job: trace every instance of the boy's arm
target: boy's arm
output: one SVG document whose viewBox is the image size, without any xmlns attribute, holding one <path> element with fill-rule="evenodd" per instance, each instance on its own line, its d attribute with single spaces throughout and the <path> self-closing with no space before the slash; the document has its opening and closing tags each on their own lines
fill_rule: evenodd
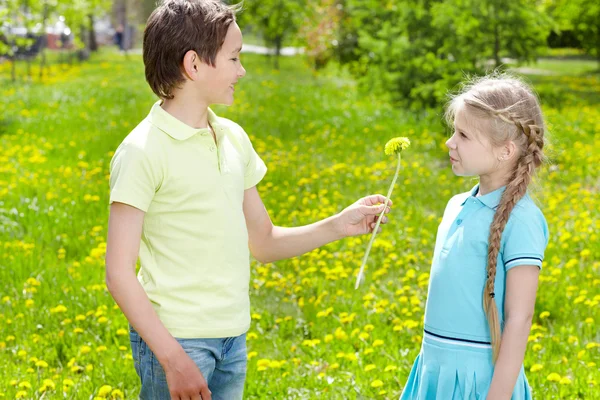
<svg viewBox="0 0 600 400">
<path fill-rule="evenodd" d="M 502 335 L 499 355 L 495 365 L 494 373 L 488 395 L 486 400 L 509 400 L 512 396 L 515 385 L 522 366 L 532 322 L 540 268 L 533 265 L 521 265 L 508 270 L 506 280 L 505 303 L 504 307 L 505 315 L 505 323 Z"/>
<path fill-rule="evenodd" d="M 137 208 L 121 203 L 113 202 L 110 209 L 106 258 L 106 284 L 109 291 L 123 312 L 130 323 L 144 340 L 156 356 L 165 371 L 170 392 L 172 397 L 185 396 L 195 399 L 201 394 L 203 400 L 210 399 L 210 392 L 205 380 L 196 365 L 187 355 L 179 343 L 171 335 L 164 326 L 155 312 L 144 290 L 136 277 L 135 266 L 139 251 L 142 228 L 145 213 Z"/>
<path fill-rule="evenodd" d="M 248 231 L 250 251 L 257 260 L 263 263 L 267 263 L 300 255 L 331 242 L 349 236 L 353 236 L 372 232 L 379 214 L 383 211 L 384 205 L 385 197 L 380 195 L 368 196 L 359 200 L 338 214 L 309 225 L 291 228 L 286 228 L 273 225 L 256 188 L 256 187 L 245 190 L 243 207 Z M 387 217 L 383 217 L 382 223 L 387 223 Z M 392 204 L 389 200 L 387 212 Z"/>
</svg>

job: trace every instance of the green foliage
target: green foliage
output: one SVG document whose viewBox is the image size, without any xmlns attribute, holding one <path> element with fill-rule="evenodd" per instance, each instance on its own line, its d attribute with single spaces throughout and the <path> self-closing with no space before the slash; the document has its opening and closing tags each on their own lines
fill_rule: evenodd
<svg viewBox="0 0 600 400">
<path fill-rule="evenodd" d="M 544 4 L 544 8 L 551 14 L 558 24 L 558 30 L 573 30 L 582 47 L 588 54 L 596 57 L 600 64 L 600 2 L 593 0 L 547 0 Z"/>
<path fill-rule="evenodd" d="M 249 0 L 244 3 L 244 11 L 239 15 L 240 24 L 251 24 L 261 35 L 267 46 L 277 48 L 281 48 L 284 42 L 291 39 L 297 32 L 300 24 L 303 20 L 303 16 L 308 4 L 306 0 Z"/>
<path fill-rule="evenodd" d="M 467 73 L 481 73 L 493 66 L 500 67 L 502 56 L 524 61 L 533 60 L 543 47 L 550 27 L 550 21 L 528 0 L 516 0 L 509 2 L 497 0 L 427 0 L 416 2 L 406 0 L 381 2 L 376 0 L 345 0 L 344 5 L 343 35 L 338 52 L 341 63 L 351 63 L 351 69 L 365 88 L 387 92 L 392 99 L 415 108 L 435 106 L 444 100 L 447 92 Z"/>
</svg>

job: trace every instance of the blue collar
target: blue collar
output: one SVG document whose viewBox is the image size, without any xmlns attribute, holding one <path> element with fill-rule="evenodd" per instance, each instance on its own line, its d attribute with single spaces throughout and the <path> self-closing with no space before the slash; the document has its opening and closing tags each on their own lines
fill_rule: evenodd
<svg viewBox="0 0 600 400">
<path fill-rule="evenodd" d="M 482 196 L 477 197 L 479 190 L 479 184 L 476 184 L 470 193 L 470 196 L 466 198 L 461 205 L 464 205 L 467 200 L 472 197 L 478 200 L 486 206 L 491 209 L 496 209 L 500 202 L 502 195 L 506 189 L 506 185 L 494 191 Z"/>
</svg>

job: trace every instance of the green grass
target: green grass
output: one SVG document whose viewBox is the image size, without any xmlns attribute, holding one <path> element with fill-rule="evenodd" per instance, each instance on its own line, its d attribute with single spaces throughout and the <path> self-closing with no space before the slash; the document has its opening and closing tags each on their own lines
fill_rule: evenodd
<svg viewBox="0 0 600 400">
<path fill-rule="evenodd" d="M 598 70 L 598 62 L 594 60 L 576 59 L 566 59 L 566 60 L 546 58 L 541 58 L 536 62 L 531 64 L 530 67 L 533 68 L 554 73 L 558 75 L 566 75 L 570 76 L 577 75 L 583 75 L 591 73 Z"/>
<path fill-rule="evenodd" d="M 234 107 L 218 111 L 244 126 L 270 171 L 258 188 L 274 222 L 284 226 L 303 224 L 331 215 L 363 195 L 387 190 L 396 162 L 383 154 L 383 144 L 393 136 L 409 136 L 413 143 L 403 158 L 404 168 L 393 196 L 396 206 L 390 223 L 376 240 L 368 264 L 365 284 L 356 292 L 352 285 L 369 237 L 347 239 L 293 260 L 264 265 L 253 262 L 251 287 L 253 322 L 248 336 L 249 366 L 246 393 L 248 399 L 397 399 L 420 345 L 429 269 L 437 225 L 449 196 L 470 189 L 474 181 L 454 177 L 448 165 L 440 110 L 415 114 L 358 93 L 352 80 L 313 75 L 300 58 L 283 58 L 281 72 L 271 70 L 261 56 L 243 55 L 248 75 L 240 84 Z M 144 117 L 155 100 L 144 80 L 140 57 L 103 53 L 86 64 L 56 71 L 42 82 L 11 84 L 5 65 L 0 65 L 0 241 L 0 349 L 0 397 L 41 398 L 62 398 L 87 399 L 94 396 L 134 398 L 139 385 L 131 360 L 125 320 L 105 289 L 103 261 L 108 211 L 108 167 L 111 155 L 124 136 Z M 551 231 L 525 366 L 536 399 L 598 399 L 600 269 L 599 212 L 600 136 L 597 94 L 600 90 L 597 75 L 530 77 L 546 106 L 544 110 L 553 135 L 552 164 L 541 173 L 536 196 L 546 214 Z"/>
</svg>

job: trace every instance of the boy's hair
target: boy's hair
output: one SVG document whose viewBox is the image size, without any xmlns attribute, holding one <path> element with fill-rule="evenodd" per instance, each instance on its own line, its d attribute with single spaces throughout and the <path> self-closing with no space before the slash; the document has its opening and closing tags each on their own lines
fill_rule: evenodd
<svg viewBox="0 0 600 400">
<path fill-rule="evenodd" d="M 143 57 L 146 79 L 155 94 L 162 99 L 173 99 L 173 90 L 185 81 L 182 71 L 182 61 L 186 52 L 192 50 L 197 53 L 201 61 L 214 67 L 217 54 L 223 44 L 229 27 L 235 20 L 235 16 L 240 6 L 229 6 L 218 0 L 164 0 L 152 13 L 149 18 L 144 32 L 143 45 Z"/>
<path fill-rule="evenodd" d="M 497 358 L 500 346 L 501 332 L 494 291 L 497 262 L 502 234 L 514 207 L 525 194 L 537 168 L 542 165 L 545 159 L 543 152 L 545 141 L 545 129 L 542 111 L 537 97 L 529 86 L 520 80 L 507 74 L 494 74 L 473 80 L 466 85 L 462 91 L 451 99 L 446 111 L 446 120 L 451 126 L 458 111 L 465 110 L 471 116 L 489 121 L 489 130 L 484 131 L 493 145 L 497 146 L 512 140 L 518 147 L 517 159 L 491 224 L 488 242 L 487 271 L 487 278 L 483 295 L 483 304 L 490 330 L 494 363 Z"/>
</svg>

